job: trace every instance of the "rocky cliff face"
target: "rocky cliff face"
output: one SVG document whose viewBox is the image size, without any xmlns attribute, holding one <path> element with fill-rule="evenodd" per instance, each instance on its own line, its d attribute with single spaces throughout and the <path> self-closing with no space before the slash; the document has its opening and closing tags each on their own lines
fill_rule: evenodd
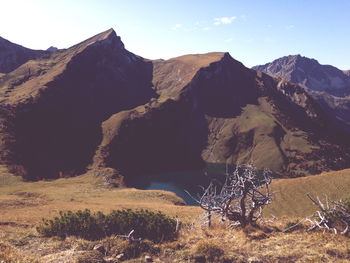
<svg viewBox="0 0 350 263">
<path fill-rule="evenodd" d="M 282 78 L 298 84 L 306 88 L 307 92 L 320 102 L 328 113 L 335 119 L 340 121 L 340 125 L 344 126 L 345 129 L 350 130 L 350 76 L 348 71 L 342 71 L 330 65 L 321 65 L 315 60 L 297 55 L 295 56 L 288 56 L 277 59 L 273 62 L 258 66 L 253 67 L 253 69 L 261 71 L 273 76 Z"/>
<path fill-rule="evenodd" d="M 167 171 L 200 167 L 204 162 L 227 163 L 246 163 L 252 161 L 260 168 L 266 167 L 284 176 L 298 176 L 349 167 L 350 151 L 343 143 L 345 134 L 340 130 L 332 129 L 332 121 L 316 101 L 300 86 L 245 67 L 226 53 L 211 53 L 200 55 L 188 55 L 167 60 L 146 60 L 127 51 L 120 39 L 113 30 L 108 30 L 68 49 L 47 52 L 37 59 L 28 61 L 9 73 L 0 76 L 0 162 L 5 165 L 14 173 L 29 179 L 42 178 L 54 178 L 60 175 L 76 175 L 84 172 L 88 166 L 98 173 L 103 170 L 113 174 L 118 172 L 128 178 L 156 171 Z"/>
<path fill-rule="evenodd" d="M 7 73 L 12 71 L 24 63 L 32 59 L 35 59 L 39 57 L 44 53 L 46 53 L 44 51 L 36 50 L 32 50 L 13 43 L 5 39 L 0 37 L 0 73 Z"/>
</svg>

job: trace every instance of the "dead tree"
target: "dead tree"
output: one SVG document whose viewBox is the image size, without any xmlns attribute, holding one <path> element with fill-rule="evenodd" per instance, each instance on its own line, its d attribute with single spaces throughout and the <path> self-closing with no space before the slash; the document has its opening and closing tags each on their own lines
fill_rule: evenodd
<svg viewBox="0 0 350 263">
<path fill-rule="evenodd" d="M 349 231 L 350 219 L 350 201 L 343 202 L 342 200 L 338 201 L 333 201 L 329 199 L 327 195 L 325 195 L 325 199 L 324 203 L 320 200 L 318 196 L 314 199 L 308 192 L 307 196 L 319 209 L 312 215 L 304 219 L 310 223 L 311 223 L 311 227 L 306 230 L 310 231 L 318 228 L 322 228 L 322 229 L 331 231 L 337 234 L 338 230 L 342 234 L 346 235 Z"/>
<path fill-rule="evenodd" d="M 119 237 L 124 238 L 129 240 L 129 242 L 134 243 L 141 243 L 142 239 L 140 238 L 134 238 L 133 236 L 134 230 L 131 230 L 128 235 L 116 235 L 116 237 Z"/>
<path fill-rule="evenodd" d="M 272 179 L 268 170 L 259 173 L 254 166 L 249 164 L 249 165 L 238 165 L 233 173 L 226 173 L 226 179 L 221 188 L 212 182 L 209 185 L 204 191 L 203 195 L 198 198 L 199 199 L 193 198 L 198 202 L 199 206 L 207 212 L 209 224 L 212 215 L 219 215 L 223 221 L 228 220 L 235 225 L 244 227 L 250 224 L 255 224 L 262 216 L 262 211 L 263 207 L 271 202 L 272 193 L 270 191 L 269 187 Z"/>
</svg>

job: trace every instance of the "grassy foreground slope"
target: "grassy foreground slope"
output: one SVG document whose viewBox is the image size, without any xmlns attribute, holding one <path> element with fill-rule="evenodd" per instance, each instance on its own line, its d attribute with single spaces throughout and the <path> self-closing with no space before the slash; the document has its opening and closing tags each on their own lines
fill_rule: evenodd
<svg viewBox="0 0 350 263">
<path fill-rule="evenodd" d="M 171 192 L 156 190 L 148 191 L 131 188 L 109 188 L 105 186 L 102 178 L 87 174 L 72 178 L 63 178 L 51 181 L 23 182 L 17 177 L 3 173 L 0 166 L 0 205 L 3 209 L 0 215 L 1 223 L 6 219 L 10 220 L 14 213 L 17 219 L 24 218 L 27 212 L 28 224 L 36 218 L 53 215 L 61 210 L 88 208 L 108 212 L 113 209 L 126 208 L 142 208 L 156 210 L 160 210 L 173 216 L 177 215 L 183 218 L 199 214 L 200 210 L 195 207 L 184 206 L 184 201 Z M 319 175 L 298 178 L 282 179 L 273 179 L 272 188 L 276 193 L 272 203 L 266 210 L 277 216 L 306 216 L 314 209 L 313 205 L 306 196 L 306 192 L 323 198 L 325 194 L 333 200 L 343 199 L 350 196 L 350 168 L 340 171 L 323 173 Z M 23 214 L 19 211 L 27 211 Z"/>
<path fill-rule="evenodd" d="M 309 193 L 314 196 L 319 196 L 322 201 L 326 195 L 333 200 L 338 200 L 350 197 L 350 169 L 340 170 L 342 171 L 330 172 L 326 172 L 319 175 L 289 179 L 278 179 L 273 181 L 272 188 L 277 192 L 273 201 L 267 211 L 278 216 L 282 215 L 287 216 L 298 217 L 311 215 L 312 212 L 315 208 L 311 201 L 306 197 L 306 193 Z"/>
<path fill-rule="evenodd" d="M 23 182 L 17 177 L 1 173 L 0 178 L 0 227 L 21 225 L 29 227 L 39 222 L 42 217 L 49 217 L 56 216 L 60 210 L 75 210 L 88 208 L 95 211 L 109 212 L 114 209 L 121 209 L 126 208 L 159 210 L 171 216 L 179 216 L 184 222 L 190 222 L 202 212 L 198 207 L 185 206 L 183 200 L 171 192 L 156 190 L 138 190 L 134 188 L 109 188 L 105 186 L 102 178 L 87 174 L 72 178 L 63 178 L 51 181 Z M 323 173 L 319 175 L 289 179 L 275 179 L 272 184 L 272 189 L 277 192 L 272 203 L 266 210 L 266 215 L 273 214 L 277 216 L 297 217 L 306 216 L 312 213 L 315 208 L 306 196 L 307 192 L 315 196 L 319 195 L 321 199 L 325 193 L 334 200 L 350 197 L 350 169 L 340 171 Z"/>
<path fill-rule="evenodd" d="M 107 213 L 114 209 L 124 209 L 122 208 L 159 210 L 169 215 L 173 216 L 183 214 L 182 220 L 186 221 L 186 217 L 190 217 L 199 214 L 199 209 L 184 206 L 184 201 L 173 193 L 159 190 L 146 191 L 138 190 L 134 188 L 106 188 L 101 177 L 94 177 L 88 174 L 72 178 L 63 178 L 52 181 L 24 182 L 19 181 L 12 177 L 2 175 L 0 178 L 0 206 L 1 210 L 0 219 L 0 228 L 3 226 L 14 226 L 18 225 L 30 227 L 40 222 L 42 217 L 52 217 L 58 215 L 59 210 L 75 210 L 88 208 L 94 211 L 101 211 Z M 7 185 L 3 185 L 4 181 Z"/>
<path fill-rule="evenodd" d="M 78 257 L 87 253 L 97 244 L 103 243 L 107 249 L 107 256 L 111 255 L 113 246 L 117 247 L 125 243 L 121 239 L 106 238 L 101 241 L 88 241 L 73 237 L 62 240 L 55 238 L 44 238 L 39 236 L 34 227 L 40 222 L 42 217 L 51 218 L 58 215 L 59 210 L 75 210 L 88 208 L 94 211 L 101 211 L 107 213 L 114 209 L 122 208 L 159 210 L 171 216 L 178 216 L 185 224 L 193 222 L 203 212 L 199 207 L 185 206 L 182 200 L 170 192 L 153 190 L 149 191 L 130 188 L 109 188 L 105 186 L 102 177 L 94 177 L 90 174 L 72 178 L 63 178 L 52 181 L 23 182 L 16 177 L 2 173 L 0 168 L 0 261 L 13 262 L 18 259 L 22 262 L 75 262 Z M 198 228 L 190 230 L 186 227 L 182 228 L 176 241 L 159 245 L 155 244 L 146 254 L 151 255 L 157 262 L 196 262 L 196 259 L 216 255 L 215 262 L 350 262 L 350 238 L 319 232 L 307 233 L 301 230 L 290 233 L 283 233 L 279 231 L 285 228 L 287 222 L 293 221 L 298 217 L 309 215 L 314 212 L 314 208 L 304 194 L 308 192 L 320 196 L 324 193 L 335 200 L 349 196 L 350 180 L 350 169 L 341 171 L 325 173 L 318 175 L 302 178 L 274 180 L 272 186 L 273 190 L 279 191 L 270 207 L 266 210 L 265 215 L 273 214 L 281 218 L 270 228 L 239 230 L 228 230 L 221 224 L 214 223 L 211 230 Z M 126 262 L 144 262 L 141 258 Z"/>
</svg>

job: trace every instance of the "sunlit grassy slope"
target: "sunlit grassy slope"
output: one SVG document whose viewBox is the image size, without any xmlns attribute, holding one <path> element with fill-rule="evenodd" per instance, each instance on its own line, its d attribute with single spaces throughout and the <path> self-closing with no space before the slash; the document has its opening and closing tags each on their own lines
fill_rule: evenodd
<svg viewBox="0 0 350 263">
<path fill-rule="evenodd" d="M 277 192 L 273 201 L 269 208 L 267 209 L 267 213 L 271 212 L 276 215 L 297 216 L 297 217 L 310 215 L 315 208 L 311 201 L 306 197 L 306 193 L 310 193 L 311 195 L 318 196 L 323 200 L 325 193 L 330 199 L 337 200 L 350 197 L 350 169 L 346 169 L 341 171 L 326 172 L 319 175 L 298 178 L 290 179 L 278 179 L 273 181 L 272 186 L 273 190 L 277 191 Z"/>
<path fill-rule="evenodd" d="M 19 178 L 2 173 L 0 179 L 0 259 L 13 259 L 30 258 L 35 259 L 39 262 L 73 262 L 75 258 L 87 249 L 81 246 L 87 242 L 74 238 L 69 238 L 65 240 L 51 239 L 39 237 L 34 228 L 40 221 L 42 217 L 51 218 L 58 215 L 59 210 L 75 210 L 88 208 L 93 211 L 99 211 L 108 212 L 114 209 L 125 208 L 159 210 L 171 216 L 177 216 L 185 223 L 192 223 L 202 212 L 199 207 L 184 206 L 183 201 L 171 192 L 153 190 L 149 191 L 132 188 L 109 188 L 104 185 L 101 177 L 94 177 L 88 174 L 73 178 L 63 178 L 53 181 L 23 182 Z M 240 230 L 228 230 L 222 225 L 215 225 L 211 230 L 198 228 L 191 230 L 184 226 L 177 241 L 160 246 L 160 252 L 153 255 L 162 262 L 194 262 L 187 259 L 197 256 L 200 246 L 210 247 L 218 243 L 221 250 L 220 257 L 237 260 L 237 262 L 246 262 L 247 258 L 255 259 L 259 262 L 346 262 L 350 261 L 349 238 L 321 232 L 307 233 L 302 230 L 290 233 L 283 233 L 279 231 L 249 230 L 245 232 Z M 302 178 L 288 179 L 274 179 L 272 189 L 278 192 L 269 208 L 265 212 L 266 217 L 271 213 L 281 218 L 273 226 L 277 229 L 284 229 L 287 222 L 294 221 L 298 217 L 309 215 L 314 211 L 314 207 L 304 194 L 308 192 L 320 196 L 324 193 L 335 200 L 349 196 L 350 182 L 350 169 L 341 171 L 324 173 L 319 175 Z M 101 242 L 118 242 L 111 238 Z M 87 246 L 92 248 L 100 240 Z"/>
<path fill-rule="evenodd" d="M 102 179 L 87 174 L 73 178 L 64 178 L 53 181 L 25 182 L 20 181 L 17 177 L 12 177 L 5 175 L 0 175 L 0 225 L 14 225 L 18 224 L 31 226 L 36 224 L 40 221 L 42 217 L 49 217 L 56 216 L 60 210 L 75 210 L 88 208 L 94 211 L 98 211 L 109 212 L 114 209 L 120 209 L 124 208 L 160 210 L 171 216 L 179 215 L 185 221 L 192 220 L 191 218 L 200 213 L 199 208 L 188 207 L 184 206 L 184 201 L 171 192 L 161 191 L 156 190 L 150 191 L 137 190 L 136 188 L 112 189 L 104 186 Z"/>
<path fill-rule="evenodd" d="M 192 221 L 193 217 L 199 215 L 202 211 L 197 207 L 183 206 L 183 200 L 171 192 L 156 190 L 149 191 L 132 188 L 121 188 L 115 189 L 106 187 L 100 177 L 94 177 L 89 174 L 73 178 L 63 178 L 53 181 L 23 182 L 17 177 L 1 173 L 0 180 L 0 222 L 10 222 L 31 225 L 37 223 L 42 217 L 55 216 L 61 210 L 73 210 L 89 208 L 94 211 L 100 210 L 106 212 L 121 208 L 160 210 L 172 216 L 176 215 L 186 221 Z M 273 214 L 279 216 L 299 217 L 311 214 L 314 210 L 314 206 L 306 196 L 307 192 L 322 197 L 325 193 L 332 199 L 338 199 L 350 197 L 350 169 L 334 172 L 330 172 L 308 177 L 289 179 L 275 179 L 272 184 L 272 189 L 277 192 L 272 203 L 266 210 L 265 215 Z"/>
</svg>

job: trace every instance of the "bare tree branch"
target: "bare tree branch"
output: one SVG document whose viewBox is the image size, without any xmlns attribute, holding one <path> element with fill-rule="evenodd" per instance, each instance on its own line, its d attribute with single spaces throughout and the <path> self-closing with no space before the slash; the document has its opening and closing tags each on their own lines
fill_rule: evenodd
<svg viewBox="0 0 350 263">
<path fill-rule="evenodd" d="M 349 232 L 350 216 L 350 201 L 345 203 L 341 201 L 336 201 L 330 200 L 326 194 L 325 197 L 325 204 L 320 200 L 317 195 L 316 200 L 307 192 L 307 197 L 320 209 L 310 216 L 305 219 L 311 224 L 310 228 L 306 231 L 311 231 L 317 228 L 319 228 L 333 232 L 336 234 L 339 232 L 344 235 Z"/>
<path fill-rule="evenodd" d="M 202 196 L 199 200 L 193 199 L 197 201 L 202 209 L 208 212 L 208 221 L 210 218 L 211 214 L 217 214 L 221 216 L 223 220 L 228 220 L 236 223 L 243 227 L 249 224 L 253 224 L 262 218 L 262 211 L 263 207 L 271 202 L 272 193 L 270 191 L 269 186 L 271 183 L 270 171 L 265 170 L 260 175 L 253 165 L 250 164 L 246 165 L 239 165 L 232 173 L 228 173 L 228 169 L 226 166 L 226 179 L 220 190 L 218 191 L 217 186 L 212 181 L 209 185 L 203 192 Z"/>
</svg>

